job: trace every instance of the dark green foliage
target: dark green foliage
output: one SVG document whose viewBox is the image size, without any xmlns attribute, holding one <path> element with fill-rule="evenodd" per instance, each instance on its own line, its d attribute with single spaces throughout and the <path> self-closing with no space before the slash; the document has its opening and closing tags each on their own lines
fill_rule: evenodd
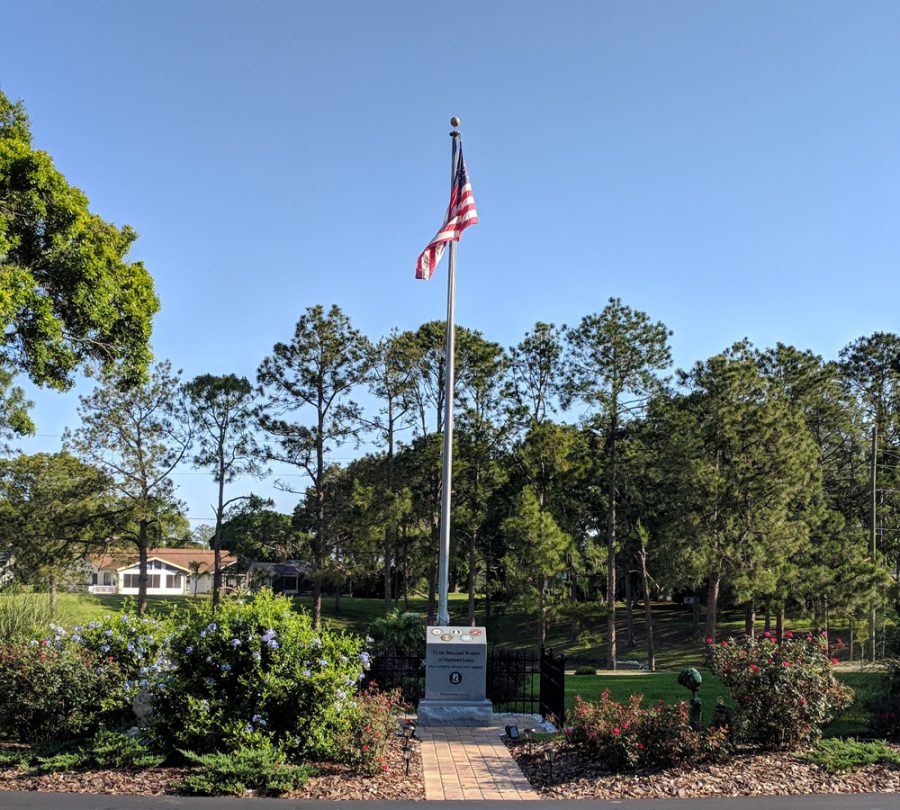
<svg viewBox="0 0 900 810">
<path fill-rule="evenodd" d="M 583 665 L 576 668 L 573 675 L 584 676 L 591 676 L 596 675 L 596 667 Z"/>
<path fill-rule="evenodd" d="M 900 765 L 900 753 L 881 740 L 862 742 L 852 739 L 845 740 L 835 738 L 818 741 L 812 752 L 804 754 L 801 758 L 814 763 L 830 773 L 846 772 L 874 764 Z"/>
<path fill-rule="evenodd" d="M 154 750 L 146 739 L 140 734 L 133 734 L 118 730 L 101 729 L 96 733 L 90 748 L 91 759 L 99 766 L 120 768 L 124 767 L 143 768 L 158 767 L 166 759 L 165 755 Z"/>
<path fill-rule="evenodd" d="M 99 658 L 87 650 L 67 644 L 58 649 L 45 639 L 40 642 L 10 644 L 0 648 L 0 734 L 21 742 L 30 743 L 47 740 L 67 740 L 89 735 L 97 728 L 109 707 L 121 707 L 124 700 L 121 687 L 122 679 L 116 662 Z"/>
<path fill-rule="evenodd" d="M 308 766 L 290 764 L 276 748 L 261 743 L 253 747 L 242 747 L 229 753 L 215 753 L 200 755 L 184 752 L 185 756 L 200 767 L 195 773 L 185 779 L 178 787 L 180 792 L 190 795 L 205 795 L 209 796 L 224 795 L 241 796 L 252 790 L 257 795 L 276 796 L 301 787 L 313 772 Z"/>
<path fill-rule="evenodd" d="M 374 640 L 376 647 L 394 652 L 401 655 L 425 655 L 425 624 L 421 613 L 403 611 L 399 608 L 394 608 L 383 617 L 375 620 L 369 627 L 368 633 Z"/>
</svg>

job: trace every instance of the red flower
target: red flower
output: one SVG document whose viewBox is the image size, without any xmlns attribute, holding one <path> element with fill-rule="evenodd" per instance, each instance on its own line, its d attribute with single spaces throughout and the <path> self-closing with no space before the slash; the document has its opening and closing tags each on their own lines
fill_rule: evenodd
<svg viewBox="0 0 900 810">
<path fill-rule="evenodd" d="M 369 745 L 367 744 L 363 744 L 362 749 L 362 751 L 368 751 L 369 749 Z"/>
<path fill-rule="evenodd" d="M 727 640 L 723 640 L 721 643 L 721 646 L 727 646 L 728 643 Z"/>
<path fill-rule="evenodd" d="M 832 659 L 831 657 L 831 663 L 834 664 L 838 664 L 839 662 L 837 658 L 833 657 Z"/>
<path fill-rule="evenodd" d="M 642 750 L 646 747 L 645 746 L 642 742 L 639 742 L 637 748 L 638 746 L 638 749 Z"/>
<path fill-rule="evenodd" d="M 705 643 L 708 644 L 712 644 L 714 640 L 713 638 L 708 636 L 708 637 L 705 638 Z"/>
<path fill-rule="evenodd" d="M 787 668 L 788 667 L 790 666 L 790 662 L 788 661 L 783 661 L 783 666 Z"/>
<path fill-rule="evenodd" d="M 615 735 L 619 735 L 621 732 L 620 728 L 617 727 L 613 727 L 612 732 Z"/>
<path fill-rule="evenodd" d="M 48 640 L 46 639 L 41 639 L 40 644 L 42 645 L 40 646 L 45 646 L 48 644 Z"/>
<path fill-rule="evenodd" d="M 793 634 L 792 631 L 788 631 L 784 634 L 786 638 L 793 638 Z"/>
<path fill-rule="evenodd" d="M 387 771 L 388 769 L 388 765 L 386 764 L 382 764 L 381 769 L 382 767 L 382 771 Z"/>
</svg>

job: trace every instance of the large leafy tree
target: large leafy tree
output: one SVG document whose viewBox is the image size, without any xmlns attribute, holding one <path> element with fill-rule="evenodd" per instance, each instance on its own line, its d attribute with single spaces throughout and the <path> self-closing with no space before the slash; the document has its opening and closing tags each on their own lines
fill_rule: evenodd
<svg viewBox="0 0 900 810">
<path fill-rule="evenodd" d="M 780 581 L 786 577 L 785 567 L 804 549 L 810 535 L 809 504 L 820 486 L 816 447 L 798 410 L 791 408 L 781 387 L 773 386 L 761 372 L 756 355 L 744 341 L 679 375 L 688 392 L 682 401 L 677 435 L 670 433 L 684 455 L 678 462 L 670 456 L 670 474 L 683 501 L 670 529 L 669 541 L 682 549 L 681 565 L 707 580 L 707 637 L 715 638 L 718 603 L 723 582 L 729 584 L 738 603 L 752 603 L 754 599 L 776 592 Z"/>
<path fill-rule="evenodd" d="M 206 374 L 196 377 L 185 386 L 195 433 L 193 464 L 211 471 L 217 490 L 214 507 L 215 531 L 210 543 L 214 553 L 213 604 L 218 604 L 220 598 L 221 576 L 222 526 L 229 506 L 248 497 L 241 495 L 226 499 L 225 486 L 241 475 L 257 475 L 261 472 L 260 451 L 254 432 L 255 422 L 254 414 L 255 400 L 253 388 L 247 379 L 232 374 L 219 376 Z"/>
<path fill-rule="evenodd" d="M 900 517 L 896 508 L 897 494 L 900 490 L 900 377 L 900 336 L 892 333 L 876 332 L 869 336 L 861 337 L 840 351 L 840 366 L 843 384 L 860 408 L 864 422 L 874 439 L 869 458 L 875 473 L 865 500 L 868 504 L 869 557 L 877 565 L 886 558 L 896 565 L 900 565 Z M 876 648 L 874 603 L 870 614 L 868 635 L 869 655 L 874 661 Z"/>
<path fill-rule="evenodd" d="M 488 506 L 491 496 L 504 482 L 507 475 L 503 465 L 499 463 L 500 451 L 506 442 L 509 427 L 504 423 L 506 411 L 504 384 L 508 367 L 508 358 L 500 345 L 483 339 L 478 334 L 478 339 L 470 341 L 466 347 L 466 372 L 463 376 L 459 398 L 459 412 L 455 462 L 459 470 L 454 475 L 454 487 L 457 504 L 453 512 L 455 533 L 465 537 L 468 603 L 468 622 L 474 625 L 477 576 L 484 526 L 488 516 Z M 486 557 L 488 567 L 491 557 L 489 537 Z"/>
<path fill-rule="evenodd" d="M 563 383 L 562 374 L 563 346 L 560 329 L 556 326 L 539 321 L 517 346 L 510 349 L 510 383 L 508 393 L 508 401 L 514 420 L 526 428 L 534 424 L 541 424 L 551 417 L 556 411 Z"/>
<path fill-rule="evenodd" d="M 662 322 L 653 322 L 646 313 L 632 309 L 616 298 L 611 298 L 601 313 L 585 316 L 577 327 L 566 329 L 566 343 L 564 404 L 580 401 L 596 414 L 595 422 L 605 439 L 604 449 L 607 499 L 607 667 L 616 668 L 616 566 L 618 477 L 619 473 L 617 440 L 623 423 L 639 413 L 646 400 L 660 385 L 658 374 L 672 363 L 667 339 L 671 333 Z"/>
<path fill-rule="evenodd" d="M 34 383 L 64 390 L 72 385 L 74 372 L 85 364 L 99 363 L 107 370 L 118 363 L 129 378 L 141 377 L 150 359 L 149 341 L 152 318 L 159 306 L 151 278 L 141 262 L 129 261 L 126 256 L 137 235 L 130 226 L 117 227 L 89 211 L 87 197 L 78 189 L 68 184 L 46 152 L 33 148 L 28 117 L 21 102 L 14 103 L 0 91 L 0 334 L 0 364 L 8 370 L 23 371 Z"/>
<path fill-rule="evenodd" d="M 0 460 L 0 550 L 11 558 L 16 577 L 24 582 L 50 586 L 51 612 L 55 612 L 55 598 L 60 579 L 73 572 L 91 551 L 97 551 L 109 542 L 115 511 L 111 502 L 111 481 L 107 473 L 81 461 L 66 452 L 51 454 L 20 455 L 13 459 Z"/>
<path fill-rule="evenodd" d="M 298 534 L 292 523 L 292 516 L 275 511 L 271 500 L 251 495 L 248 499 L 230 508 L 221 528 L 221 536 L 229 551 L 243 561 L 283 561 L 296 558 L 304 551 L 306 538 Z"/>
<path fill-rule="evenodd" d="M 312 621 L 318 626 L 321 616 L 322 577 L 325 571 L 327 542 L 326 533 L 326 508 L 329 495 L 327 483 L 327 457 L 335 447 L 355 437 L 360 429 L 360 409 L 350 398 L 352 390 L 364 381 L 369 361 L 368 341 L 351 325 L 349 318 L 334 304 L 327 313 L 320 304 L 307 309 L 298 321 L 291 342 L 275 344 L 272 354 L 264 359 L 257 372 L 262 398 L 258 422 L 272 440 L 267 452 L 270 459 L 297 467 L 310 478 L 313 497 L 313 518 L 312 565 L 314 581 Z M 283 490 L 296 491 L 282 483 Z"/>
<path fill-rule="evenodd" d="M 171 474 L 188 453 L 191 441 L 190 421 L 178 375 L 167 360 L 156 364 L 145 383 L 134 384 L 115 374 L 106 374 L 92 393 L 80 398 L 81 427 L 64 434 L 64 445 L 85 461 L 107 472 L 113 480 L 113 490 L 119 503 L 119 525 L 116 532 L 117 541 L 135 546 L 139 555 L 138 611 L 146 611 L 147 568 L 148 550 L 172 534 L 173 525 L 180 524 L 181 503 L 176 499 Z M 184 534 L 179 525 L 176 533 Z"/>
<path fill-rule="evenodd" d="M 383 472 L 386 478 L 381 497 L 389 501 L 403 500 L 398 488 L 395 460 L 399 432 L 408 427 L 413 407 L 412 393 L 415 384 L 416 366 L 416 355 L 411 333 L 400 334 L 395 330 L 371 347 L 367 380 L 370 393 L 378 399 L 379 407 L 373 417 L 364 420 L 367 426 L 383 443 L 386 464 Z M 396 555 L 399 524 L 389 521 L 384 523 L 382 543 L 384 604 L 386 610 L 390 609 L 392 594 L 392 572 L 396 566 Z M 386 514 L 400 515 L 403 506 L 399 503 L 387 506 Z"/>
<path fill-rule="evenodd" d="M 573 550 L 572 538 L 559 527 L 551 514 L 541 507 L 537 497 L 530 487 L 525 487 L 518 498 L 512 514 L 503 522 L 502 527 L 508 543 L 508 549 L 504 560 L 508 580 L 518 589 L 537 602 L 539 622 L 539 642 L 543 644 L 554 608 L 565 594 L 564 576 Z"/>
</svg>

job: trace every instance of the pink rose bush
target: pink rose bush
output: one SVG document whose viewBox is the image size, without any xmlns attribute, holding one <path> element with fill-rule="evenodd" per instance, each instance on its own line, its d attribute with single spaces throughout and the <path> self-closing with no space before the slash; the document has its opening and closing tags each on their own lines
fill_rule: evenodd
<svg viewBox="0 0 900 810">
<path fill-rule="evenodd" d="M 825 633 L 816 638 L 809 634 L 802 638 L 786 633 L 782 644 L 769 634 L 759 638 L 728 639 L 720 644 L 707 644 L 705 664 L 730 688 L 736 708 L 733 714 L 734 729 L 742 739 L 769 750 L 793 750 L 817 740 L 821 735 L 821 729 L 854 700 L 853 690 L 838 681 L 833 672 L 833 660 L 829 654 Z"/>
<path fill-rule="evenodd" d="M 653 707 L 643 708 L 641 695 L 633 695 L 627 703 L 617 703 L 611 699 L 606 689 L 596 701 L 586 701 L 577 696 L 572 723 L 565 729 L 567 743 L 584 755 L 602 762 L 611 770 L 618 771 L 640 768 L 658 768 L 670 766 L 686 760 L 693 762 L 721 760 L 729 751 L 726 729 L 693 730 L 689 721 L 689 710 L 686 703 L 668 704 L 661 702 Z"/>
</svg>

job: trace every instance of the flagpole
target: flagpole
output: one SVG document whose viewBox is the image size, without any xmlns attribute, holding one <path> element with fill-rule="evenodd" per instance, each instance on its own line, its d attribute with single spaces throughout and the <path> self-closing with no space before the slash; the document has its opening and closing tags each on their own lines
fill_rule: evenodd
<svg viewBox="0 0 900 810">
<path fill-rule="evenodd" d="M 452 483 L 453 411 L 455 372 L 455 335 L 454 320 L 455 298 L 455 274 L 457 242 L 453 239 L 449 243 L 449 257 L 445 357 L 445 382 L 443 430 L 444 434 L 438 579 L 439 591 L 437 623 L 441 625 L 449 625 L 448 593 L 449 582 L 450 526 Z M 454 116 L 450 122 L 453 129 L 449 134 L 452 140 L 451 185 L 456 182 L 457 159 L 460 136 L 460 119 Z"/>
</svg>

